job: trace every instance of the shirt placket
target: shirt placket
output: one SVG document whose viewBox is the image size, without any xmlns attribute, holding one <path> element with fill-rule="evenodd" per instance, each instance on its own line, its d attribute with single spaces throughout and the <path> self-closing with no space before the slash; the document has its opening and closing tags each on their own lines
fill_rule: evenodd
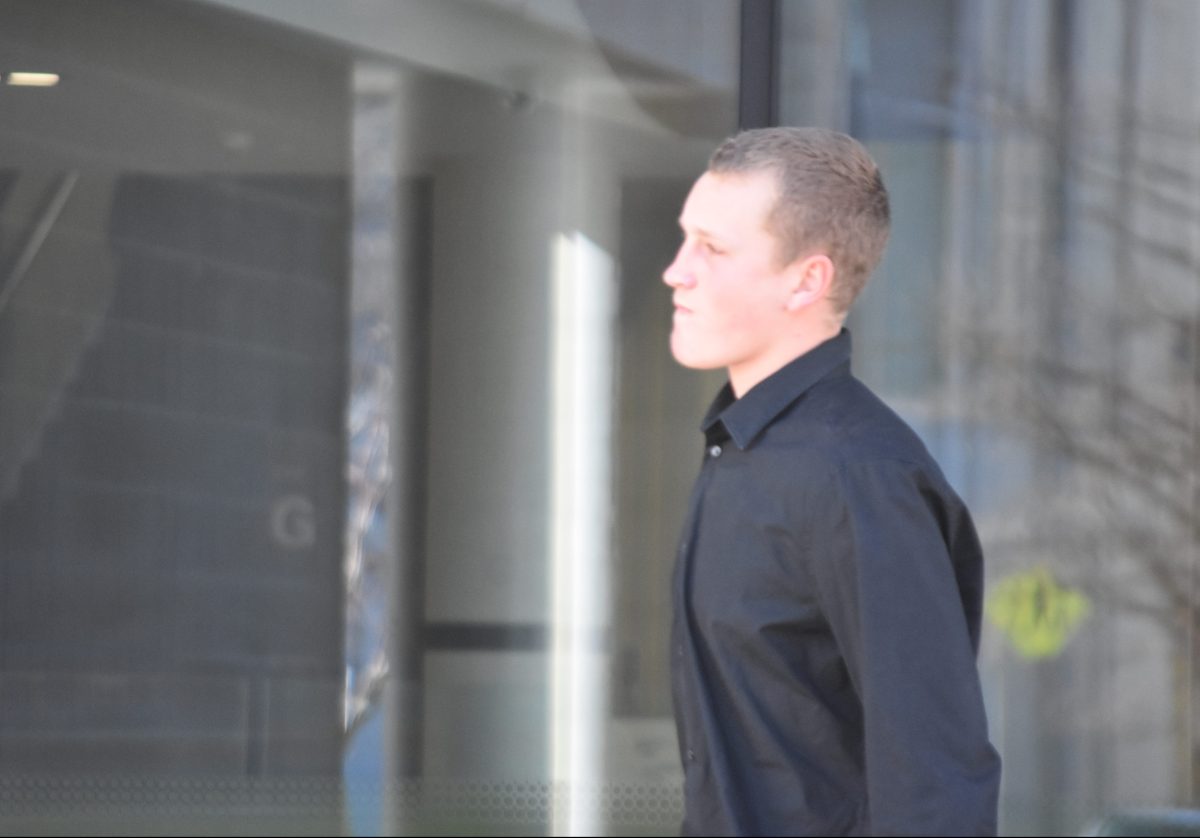
<svg viewBox="0 0 1200 838">
<path fill-rule="evenodd" d="M 708 438 L 700 471 L 695 484 L 683 537 L 677 557 L 677 574 L 675 588 L 675 634 L 673 651 L 686 672 L 679 687 L 689 696 L 688 706 L 696 707 L 695 696 L 691 695 L 695 679 L 697 662 L 692 636 L 691 619 L 691 580 L 699 521 L 717 461 L 722 455 L 727 442 Z M 687 717 L 682 728 L 684 739 L 680 744 L 684 759 L 685 779 L 694 775 L 690 768 L 702 760 L 704 745 L 703 731 L 696 714 Z"/>
</svg>

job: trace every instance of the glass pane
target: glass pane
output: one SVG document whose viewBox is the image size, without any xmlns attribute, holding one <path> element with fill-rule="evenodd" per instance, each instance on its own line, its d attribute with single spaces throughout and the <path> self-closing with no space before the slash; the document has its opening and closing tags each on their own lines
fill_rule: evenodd
<svg viewBox="0 0 1200 838">
<path fill-rule="evenodd" d="M 304 805 L 284 809 L 280 827 L 338 831 L 342 609 L 340 571 L 345 367 L 346 95 L 343 58 L 276 29 L 248 26 L 185 4 L 125 4 L 0 2 L 0 271 L 0 650 L 0 792 L 5 831 L 94 831 L 115 815 L 137 830 L 229 829 L 232 811 L 258 817 L 303 788 Z M 22 85 L 21 70 L 56 74 L 54 86 Z"/>
<path fill-rule="evenodd" d="M 676 368 L 667 349 L 670 297 L 660 278 L 678 239 L 676 217 L 689 185 L 736 118 L 737 4 L 722 2 L 220 0 L 142 4 L 0 0 L 0 685 L 0 826 L 15 831 L 289 832 L 676 833 L 680 774 L 667 686 L 668 567 L 695 461 L 695 425 L 715 382 Z M 42 87 L 18 72 L 55 73 Z"/>
<path fill-rule="evenodd" d="M 860 373 L 919 429 L 976 515 L 989 563 L 989 592 L 981 663 L 993 736 L 1005 759 L 1001 830 L 1006 834 L 1075 834 L 1107 817 L 1110 828 L 1141 833 L 1183 816 L 1160 810 L 1198 805 L 1196 628 L 1200 596 L 1196 525 L 1197 304 L 1195 268 L 1200 240 L 1196 178 L 1200 66 L 1189 43 L 1200 9 L 1179 2 L 1056 4 L 861 1 L 835 10 L 832 4 L 785 4 L 784 111 L 792 121 L 819 120 L 862 136 L 879 159 L 892 192 L 894 224 L 888 255 L 853 318 Z M 824 31 L 833 66 L 818 73 L 802 54 L 805 33 Z"/>
</svg>

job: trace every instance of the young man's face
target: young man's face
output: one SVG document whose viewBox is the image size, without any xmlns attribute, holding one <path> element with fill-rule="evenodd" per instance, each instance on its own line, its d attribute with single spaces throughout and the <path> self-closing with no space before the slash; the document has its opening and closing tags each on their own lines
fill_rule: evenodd
<svg viewBox="0 0 1200 838">
<path fill-rule="evenodd" d="M 722 174 L 707 172 L 698 179 L 686 200 L 680 219 L 684 239 L 673 262 L 664 273 L 664 282 L 673 289 L 674 313 L 670 347 L 676 360 L 684 366 L 699 369 L 729 368 L 731 380 L 760 380 L 779 366 L 775 356 L 780 337 L 791 326 L 785 308 L 787 297 L 786 267 L 777 264 L 777 241 L 765 226 L 776 197 L 775 179 L 772 173 Z"/>
</svg>

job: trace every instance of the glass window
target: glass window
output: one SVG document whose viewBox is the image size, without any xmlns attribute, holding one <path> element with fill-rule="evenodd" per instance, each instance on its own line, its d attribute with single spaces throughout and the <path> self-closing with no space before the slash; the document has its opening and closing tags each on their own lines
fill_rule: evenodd
<svg viewBox="0 0 1200 838">
<path fill-rule="evenodd" d="M 989 592 L 981 662 L 993 736 L 1005 760 L 1000 829 L 1007 834 L 1074 834 L 1107 818 L 1114 829 L 1152 829 L 1151 821 L 1130 821 L 1130 810 L 1196 806 L 1198 769 L 1196 641 L 1200 598 L 1196 524 L 1197 284 L 1196 136 L 1200 75 L 1190 40 L 1200 9 L 1188 3 L 1030 3 L 860 0 L 852 4 L 784 4 L 783 111 L 787 120 L 831 125 L 863 137 L 882 164 L 893 199 L 894 232 L 885 261 L 853 316 L 859 372 L 918 427 L 976 514 L 988 560 Z M 821 32 L 819 62 L 808 48 Z"/>
<path fill-rule="evenodd" d="M 677 832 L 679 771 L 666 675 L 669 564 L 697 456 L 695 426 L 715 382 L 676 368 L 668 353 L 669 294 L 659 279 L 678 240 L 676 217 L 689 185 L 736 120 L 737 6 L 726 2 L 525 2 L 490 0 L 389 3 L 235 0 L 135 4 L 0 0 L 0 779 L 0 824 L 17 831 L 278 831 Z"/>
</svg>

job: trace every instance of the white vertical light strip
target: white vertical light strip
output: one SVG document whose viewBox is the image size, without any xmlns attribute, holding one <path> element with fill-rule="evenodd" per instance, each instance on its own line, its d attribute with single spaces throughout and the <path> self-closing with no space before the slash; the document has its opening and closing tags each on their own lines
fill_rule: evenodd
<svg viewBox="0 0 1200 838">
<path fill-rule="evenodd" d="M 581 233 L 557 236 L 554 243 L 552 350 L 552 428 L 551 558 L 552 618 L 550 742 L 551 752 L 551 827 L 553 835 L 596 835 L 602 832 L 601 790 L 604 768 L 604 731 L 607 723 L 609 654 L 606 647 L 610 612 L 609 573 L 610 550 L 612 398 L 614 361 L 615 277 L 612 257 Z"/>
</svg>

